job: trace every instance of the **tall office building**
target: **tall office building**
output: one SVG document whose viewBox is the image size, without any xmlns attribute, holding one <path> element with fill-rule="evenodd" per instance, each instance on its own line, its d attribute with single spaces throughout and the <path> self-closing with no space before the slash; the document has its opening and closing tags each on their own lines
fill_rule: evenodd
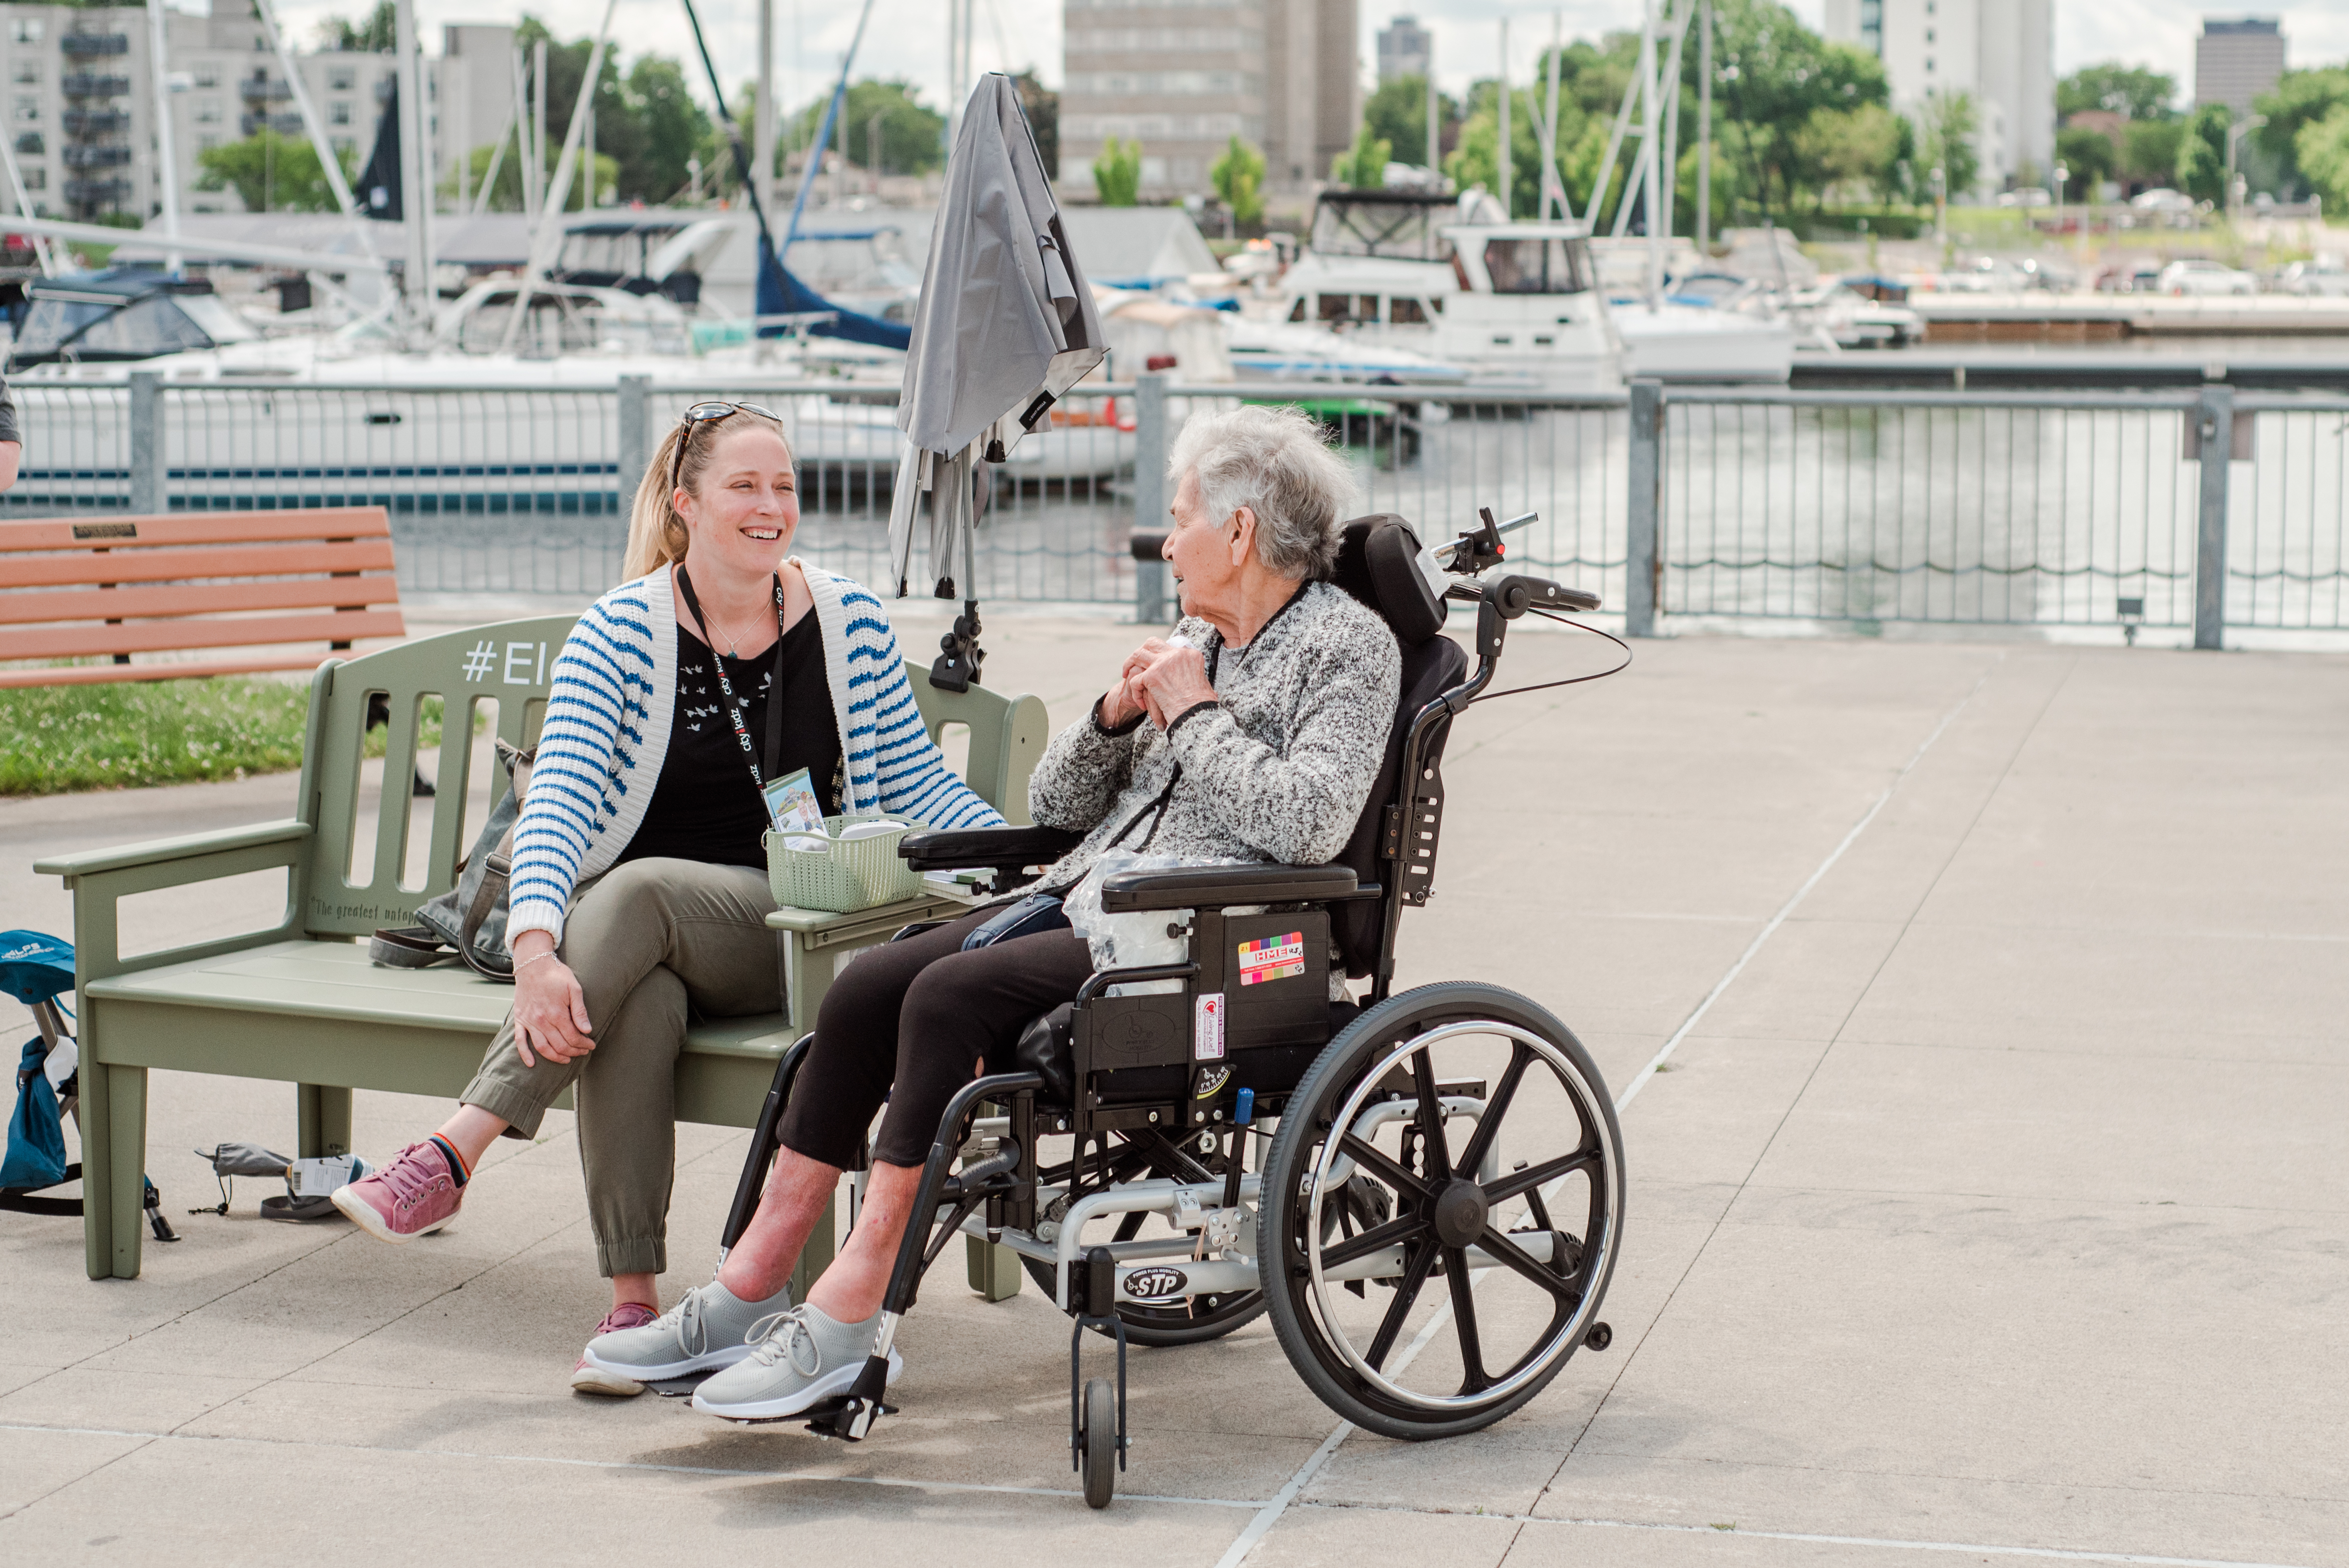
<svg viewBox="0 0 2349 1568">
<path fill-rule="evenodd" d="M 2054 164 L 2055 128 L 2052 0 L 1825 0 L 1825 36 L 1865 48 L 1884 60 L 1895 109 L 1914 117 L 1932 93 L 1966 92 L 1976 105 L 1982 194 L 2024 180 L 2044 183 Z"/>
<path fill-rule="evenodd" d="M 143 6 L 85 7 L 0 3 L 0 68 L 8 84 L 6 136 L 30 201 L 40 214 L 86 220 L 114 212 L 150 217 L 160 210 L 161 188 L 156 157 L 156 77 L 148 14 Z M 267 129 L 292 139 L 306 135 L 290 85 L 257 17 L 233 0 L 217 0 L 212 15 L 167 12 L 165 77 L 181 208 L 192 212 L 244 211 L 235 190 L 199 191 L 202 152 Z M 511 26 L 447 27 L 442 58 L 427 60 L 435 181 L 452 173 L 464 149 L 493 141 L 511 110 Z M 326 51 L 294 56 L 296 69 L 336 150 L 365 161 L 395 67 L 393 54 Z"/>
<path fill-rule="evenodd" d="M 1209 169 L 1236 135 L 1264 151 L 1268 192 L 1290 193 L 1307 190 L 1350 143 L 1360 114 L 1356 0 L 1270 0 L 1267 3 L 1114 4 L 1110 0 L 1065 0 L 1061 182 L 1074 193 L 1092 188 L 1091 166 L 1107 138 L 1138 141 L 1143 147 L 1142 184 L 1144 200 L 1169 199 L 1209 191 Z"/>
<path fill-rule="evenodd" d="M 1427 76 L 1431 63 L 1433 34 L 1412 15 L 1394 15 L 1389 26 L 1376 34 L 1377 79 L 1382 84 L 1396 77 Z"/>
<path fill-rule="evenodd" d="M 2250 113 L 2254 98 L 2272 89 L 2285 68 L 2286 41 L 2276 19 L 2257 18 L 2226 21 L 2206 18 L 2196 46 L 2195 104 L 2223 104 L 2239 115 Z"/>
</svg>

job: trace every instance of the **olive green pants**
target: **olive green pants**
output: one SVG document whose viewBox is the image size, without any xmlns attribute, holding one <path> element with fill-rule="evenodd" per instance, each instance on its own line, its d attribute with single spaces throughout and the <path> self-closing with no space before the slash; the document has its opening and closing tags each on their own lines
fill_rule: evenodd
<svg viewBox="0 0 2349 1568">
<path fill-rule="evenodd" d="M 605 1275 L 666 1271 L 666 1222 L 675 1170 L 674 1074 L 691 1014 L 718 1018 L 781 1011 L 779 935 L 762 923 L 775 906 L 764 871 L 671 859 L 647 859 L 626 862 L 574 892 L 559 953 L 582 986 L 594 1049 L 567 1062 L 522 1060 L 511 1011 L 461 1099 L 510 1123 L 509 1136 L 533 1138 L 546 1109 L 564 1088 L 575 1087 L 578 1141 L 600 1271 Z"/>
</svg>

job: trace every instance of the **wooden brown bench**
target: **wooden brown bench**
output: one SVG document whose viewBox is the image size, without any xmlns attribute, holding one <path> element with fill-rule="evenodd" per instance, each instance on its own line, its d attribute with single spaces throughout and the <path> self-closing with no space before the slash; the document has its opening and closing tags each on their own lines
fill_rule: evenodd
<svg viewBox="0 0 2349 1568">
<path fill-rule="evenodd" d="M 403 637 L 388 515 L 382 507 L 341 508 L 0 521 L 0 687 L 150 680 L 316 667 L 327 652 L 347 650 L 358 640 Z M 209 658 L 135 662 L 133 655 L 213 649 L 231 650 Z M 66 665 L 19 662 L 110 656 L 109 664 Z"/>
</svg>

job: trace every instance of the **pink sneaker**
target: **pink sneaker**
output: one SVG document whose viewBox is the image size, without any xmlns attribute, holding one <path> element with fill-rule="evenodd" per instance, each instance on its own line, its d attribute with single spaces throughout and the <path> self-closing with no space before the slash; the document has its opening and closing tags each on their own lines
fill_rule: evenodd
<svg viewBox="0 0 2349 1568">
<path fill-rule="evenodd" d="M 574 1391 L 617 1397 L 633 1397 L 644 1391 L 644 1383 L 595 1366 L 583 1355 L 576 1364 L 571 1382 Z M 643 1326 L 657 1321 L 658 1315 L 655 1309 L 637 1303 L 627 1303 L 616 1307 L 599 1323 L 591 1339 L 609 1333 Z"/>
<path fill-rule="evenodd" d="M 463 1193 L 452 1176 L 446 1154 L 429 1140 L 405 1148 L 386 1168 L 334 1191 L 331 1201 L 342 1213 L 379 1240 L 398 1244 L 442 1228 L 456 1217 Z"/>
</svg>

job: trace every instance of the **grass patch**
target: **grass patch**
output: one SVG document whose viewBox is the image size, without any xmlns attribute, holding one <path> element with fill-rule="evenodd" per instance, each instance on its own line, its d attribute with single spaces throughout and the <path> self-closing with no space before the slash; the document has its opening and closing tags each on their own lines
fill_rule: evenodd
<svg viewBox="0 0 2349 1568">
<path fill-rule="evenodd" d="M 199 679 L 0 690 L 0 795 L 21 796 L 239 779 L 254 774 L 292 770 L 301 766 L 309 685 L 222 676 Z M 424 706 L 420 748 L 438 747 L 441 726 L 441 699 L 432 696 Z M 368 736 L 367 755 L 383 755 L 385 732 L 378 729 Z"/>
</svg>

